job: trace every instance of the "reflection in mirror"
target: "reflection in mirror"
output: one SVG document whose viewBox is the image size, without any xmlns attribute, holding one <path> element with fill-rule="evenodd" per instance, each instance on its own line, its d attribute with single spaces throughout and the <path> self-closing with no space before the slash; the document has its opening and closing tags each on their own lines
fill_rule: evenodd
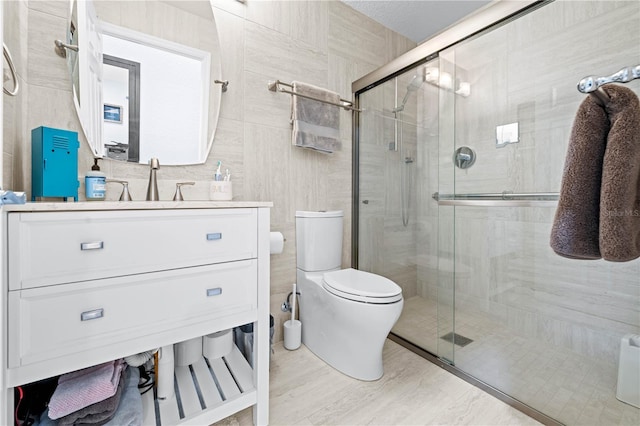
<svg viewBox="0 0 640 426">
<path fill-rule="evenodd" d="M 78 114 L 85 134 L 95 156 L 137 163 L 147 163 L 150 158 L 157 157 L 166 165 L 204 163 L 210 149 L 218 118 L 221 91 L 220 86 L 211 83 L 220 77 L 219 44 L 210 1 L 138 1 L 88 0 L 73 2 L 70 28 L 75 28 L 74 37 L 80 41 L 77 64 L 78 89 L 74 90 Z M 91 94 L 91 99 L 83 99 L 83 94 Z"/>
<path fill-rule="evenodd" d="M 109 69 L 109 78 L 103 73 L 103 102 L 129 118 L 124 120 L 120 115 L 117 120 L 109 120 L 105 112 L 103 127 L 104 155 L 110 158 L 138 162 L 144 162 L 153 157 L 169 159 L 174 164 L 194 164 L 207 153 L 207 130 L 208 94 L 210 69 L 210 53 L 104 23 L 100 26 L 102 31 L 103 62 L 112 66 L 103 67 L 103 71 Z M 129 91 L 139 89 L 139 97 L 131 99 Z M 136 81 L 135 72 L 140 73 Z M 137 129 L 128 125 L 137 125 Z"/>
<path fill-rule="evenodd" d="M 110 158 L 124 161 L 139 162 L 140 157 L 139 148 L 140 96 L 140 63 L 108 55 L 103 53 L 103 98 L 104 102 L 103 117 L 103 135 L 104 155 Z"/>
</svg>

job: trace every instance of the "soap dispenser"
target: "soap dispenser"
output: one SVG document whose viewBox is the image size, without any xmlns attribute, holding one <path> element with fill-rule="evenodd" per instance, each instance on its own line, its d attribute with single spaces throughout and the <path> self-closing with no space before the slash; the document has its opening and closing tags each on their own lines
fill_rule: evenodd
<svg viewBox="0 0 640 426">
<path fill-rule="evenodd" d="M 85 174 L 85 196 L 88 201 L 101 201 L 105 199 L 106 193 L 106 175 L 102 172 L 100 170 L 98 163 L 99 158 L 94 158 L 94 165 L 90 168 L 92 169 Z"/>
</svg>

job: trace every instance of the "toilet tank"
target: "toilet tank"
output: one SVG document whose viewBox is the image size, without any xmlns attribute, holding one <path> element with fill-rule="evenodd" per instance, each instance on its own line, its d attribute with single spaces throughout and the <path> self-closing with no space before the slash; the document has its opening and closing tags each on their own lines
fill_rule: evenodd
<svg viewBox="0 0 640 426">
<path fill-rule="evenodd" d="M 296 240 L 297 268 L 309 272 L 335 269 L 341 267 L 342 247 L 343 211 L 314 212 L 310 211 L 296 211 Z"/>
</svg>

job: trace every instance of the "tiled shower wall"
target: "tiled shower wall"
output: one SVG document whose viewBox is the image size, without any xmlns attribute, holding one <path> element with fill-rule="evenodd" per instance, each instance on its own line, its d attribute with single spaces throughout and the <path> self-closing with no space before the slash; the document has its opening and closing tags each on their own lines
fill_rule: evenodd
<svg viewBox="0 0 640 426">
<path fill-rule="evenodd" d="M 421 131 L 418 125 L 421 109 L 422 89 L 407 94 L 407 88 L 415 76 L 422 78 L 420 69 L 406 72 L 361 95 L 360 102 L 364 109 L 360 116 L 359 159 L 359 217 L 358 268 L 382 275 L 396 282 L 402 289 L 404 298 L 415 296 L 417 291 L 417 270 L 415 261 L 417 232 L 421 225 L 417 216 L 421 204 L 419 188 L 423 164 L 418 143 L 422 144 Z M 395 113 L 394 108 L 400 106 L 406 95 L 407 99 L 404 109 Z"/>
<path fill-rule="evenodd" d="M 290 140 L 290 96 L 267 91 L 268 80 L 303 81 L 339 92 L 345 98 L 351 98 L 351 82 L 414 47 L 414 43 L 364 16 L 338 1 L 248 1 L 244 3 L 227 0 L 212 0 L 221 46 L 222 78 L 230 81 L 229 90 L 223 94 L 219 121 L 212 150 L 205 165 L 161 167 L 158 174 L 161 199 L 172 199 L 176 181 L 196 180 L 194 188 L 184 188 L 185 199 L 207 199 L 215 162 L 221 160 L 232 170 L 234 182 L 234 200 L 272 201 L 271 229 L 285 234 L 285 252 L 271 257 L 271 311 L 276 317 L 276 340 L 281 340 L 281 324 L 286 318 L 279 308 L 295 279 L 295 210 L 341 209 L 345 211 L 343 266 L 350 266 L 351 206 L 351 113 L 341 111 L 341 134 L 343 150 L 332 155 L 324 155 L 292 147 Z M 4 2 L 4 38 L 13 55 L 22 87 L 18 98 L 4 97 L 4 188 L 31 192 L 30 130 L 41 125 L 81 131 L 72 100 L 71 85 L 65 62 L 53 52 L 53 39 L 64 39 L 69 3 L 65 1 L 30 1 Z M 149 167 L 105 160 L 102 168 L 109 178 L 128 179 L 134 199 L 141 200 L 146 192 Z M 80 179 L 93 163 L 90 152 L 81 135 L 79 174 Z M 109 188 L 107 199 L 118 199 L 119 190 Z"/>
<path fill-rule="evenodd" d="M 455 146 L 469 145 L 477 152 L 477 161 L 471 169 L 453 171 L 450 159 L 453 149 L 440 153 L 442 175 L 455 178 L 456 193 L 513 192 L 559 192 L 565 155 L 575 112 L 585 96 L 576 90 L 577 81 L 588 75 L 608 75 L 622 68 L 640 63 L 640 2 L 556 1 L 502 27 L 443 52 L 441 56 L 467 71 L 472 83 L 471 96 L 456 101 Z M 548 244 L 555 208 L 502 207 L 456 207 L 455 231 L 456 251 L 456 311 L 480 311 L 521 335 L 547 342 L 605 362 L 617 363 L 621 336 L 640 332 L 640 260 L 622 263 L 572 260 L 555 255 Z M 520 124 L 520 142 L 501 148 L 495 146 L 496 126 L 513 122 Z M 640 95 L 640 81 L 634 81 L 625 85 Z"/>
</svg>

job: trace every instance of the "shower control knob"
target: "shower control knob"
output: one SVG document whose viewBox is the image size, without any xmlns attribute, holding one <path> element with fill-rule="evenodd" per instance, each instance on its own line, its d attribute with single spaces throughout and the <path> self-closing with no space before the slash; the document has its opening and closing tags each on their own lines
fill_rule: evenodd
<svg viewBox="0 0 640 426">
<path fill-rule="evenodd" d="M 468 147 L 464 146 L 457 149 L 454 154 L 453 159 L 455 166 L 461 169 L 466 169 L 470 167 L 474 164 L 476 159 L 476 155 L 474 151 Z"/>
</svg>

